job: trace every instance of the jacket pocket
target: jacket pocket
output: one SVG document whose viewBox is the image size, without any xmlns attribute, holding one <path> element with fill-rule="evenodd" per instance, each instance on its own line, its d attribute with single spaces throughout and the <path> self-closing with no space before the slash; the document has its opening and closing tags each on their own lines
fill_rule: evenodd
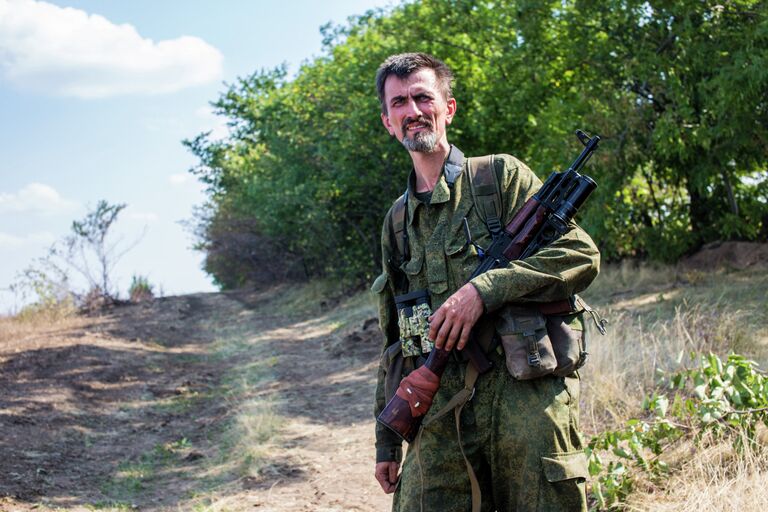
<svg viewBox="0 0 768 512">
<path fill-rule="evenodd" d="M 377 277 L 373 283 L 371 287 L 371 291 L 376 294 L 379 294 L 383 292 L 388 280 L 388 276 L 386 272 L 384 272 Z"/>
<path fill-rule="evenodd" d="M 401 268 L 410 278 L 419 274 L 423 267 L 424 260 L 423 255 L 419 254 L 420 255 L 413 255 L 410 260 L 404 263 Z"/>
<path fill-rule="evenodd" d="M 547 323 L 545 317 L 540 313 L 534 310 L 509 307 L 504 308 L 497 314 L 496 323 L 496 330 L 505 353 L 506 365 L 509 372 L 516 380 L 528 380 L 551 374 L 557 368 L 557 361 L 551 341 L 547 332 Z"/>
</svg>

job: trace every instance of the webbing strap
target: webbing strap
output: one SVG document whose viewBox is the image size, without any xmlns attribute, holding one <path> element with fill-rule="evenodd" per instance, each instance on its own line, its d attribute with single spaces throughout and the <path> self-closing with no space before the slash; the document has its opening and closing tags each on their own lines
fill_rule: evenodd
<svg viewBox="0 0 768 512">
<path fill-rule="evenodd" d="M 407 236 L 406 218 L 408 194 L 408 188 L 404 193 L 394 204 L 391 218 L 392 222 L 392 233 L 400 261 L 395 262 L 397 267 L 410 258 Z"/>
<path fill-rule="evenodd" d="M 468 364 L 466 368 L 464 388 L 454 395 L 444 407 L 438 411 L 435 415 L 424 421 L 417 435 L 415 448 L 417 460 L 420 460 L 420 440 L 422 431 L 428 426 L 445 415 L 453 409 L 454 412 L 458 444 L 466 465 L 470 481 L 472 504 L 472 512 L 480 512 L 481 502 L 482 500 L 480 487 L 475 473 L 464 451 L 461 439 L 460 424 L 460 418 L 461 412 L 465 404 L 469 402 L 473 396 L 475 391 L 475 384 L 479 375 L 473 364 Z M 423 499 L 423 480 L 422 482 L 422 501 Z"/>
<path fill-rule="evenodd" d="M 482 496 L 480 486 L 473 468 L 464 451 L 461 439 L 460 426 L 460 418 L 461 412 L 466 402 L 463 402 L 460 406 L 456 407 L 454 412 L 458 443 L 466 466 L 470 481 L 471 490 L 472 512 L 481 512 Z"/>
<path fill-rule="evenodd" d="M 503 228 L 501 220 L 503 210 L 501 188 L 494 169 L 494 155 L 470 158 L 468 164 L 471 190 L 474 202 L 480 217 L 486 225 L 494 238 L 500 234 Z"/>
</svg>

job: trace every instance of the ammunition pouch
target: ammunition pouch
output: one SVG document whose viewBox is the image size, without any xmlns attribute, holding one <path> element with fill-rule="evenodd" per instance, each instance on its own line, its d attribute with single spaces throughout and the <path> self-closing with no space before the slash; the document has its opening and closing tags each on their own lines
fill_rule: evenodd
<svg viewBox="0 0 768 512">
<path fill-rule="evenodd" d="M 528 380 L 552 374 L 566 377 L 585 365 L 588 355 L 586 347 L 587 342 L 584 315 L 585 311 L 592 311 L 578 296 L 575 301 L 576 308 L 567 314 L 545 315 L 536 309 L 507 306 L 497 313 L 495 321 L 496 333 L 504 350 L 507 369 L 514 378 L 520 380 Z"/>
<path fill-rule="evenodd" d="M 403 357 L 419 356 L 429 353 L 435 345 L 429 338 L 429 326 L 428 319 L 432 312 L 429 302 L 429 291 L 424 289 L 396 296 L 395 300 L 398 316 L 398 323 Z"/>
</svg>

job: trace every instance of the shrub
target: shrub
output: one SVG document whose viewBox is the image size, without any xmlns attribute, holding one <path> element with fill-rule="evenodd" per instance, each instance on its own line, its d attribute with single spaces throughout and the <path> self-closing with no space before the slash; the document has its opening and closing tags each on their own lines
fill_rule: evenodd
<svg viewBox="0 0 768 512">
<path fill-rule="evenodd" d="M 136 303 L 154 300 L 154 286 L 151 285 L 147 277 L 134 275 L 132 278 L 131 284 L 129 288 L 129 301 Z"/>
</svg>

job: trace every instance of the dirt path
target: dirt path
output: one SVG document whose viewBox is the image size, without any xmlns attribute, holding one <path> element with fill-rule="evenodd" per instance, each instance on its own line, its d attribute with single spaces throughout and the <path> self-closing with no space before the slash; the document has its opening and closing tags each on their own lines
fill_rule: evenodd
<svg viewBox="0 0 768 512">
<path fill-rule="evenodd" d="M 373 478 L 372 399 L 378 340 L 377 328 L 366 305 L 341 320 L 336 309 L 302 320 L 295 314 L 279 314 L 263 294 L 230 293 L 193 295 L 161 299 L 150 304 L 119 307 L 98 318 L 80 318 L 49 326 L 29 326 L 3 320 L 0 326 L 0 510 L 167 510 L 384 511 L 391 500 L 380 492 Z M 251 424 L 246 455 L 233 437 L 245 417 Z M 271 420 L 269 429 L 260 424 Z"/>
</svg>

